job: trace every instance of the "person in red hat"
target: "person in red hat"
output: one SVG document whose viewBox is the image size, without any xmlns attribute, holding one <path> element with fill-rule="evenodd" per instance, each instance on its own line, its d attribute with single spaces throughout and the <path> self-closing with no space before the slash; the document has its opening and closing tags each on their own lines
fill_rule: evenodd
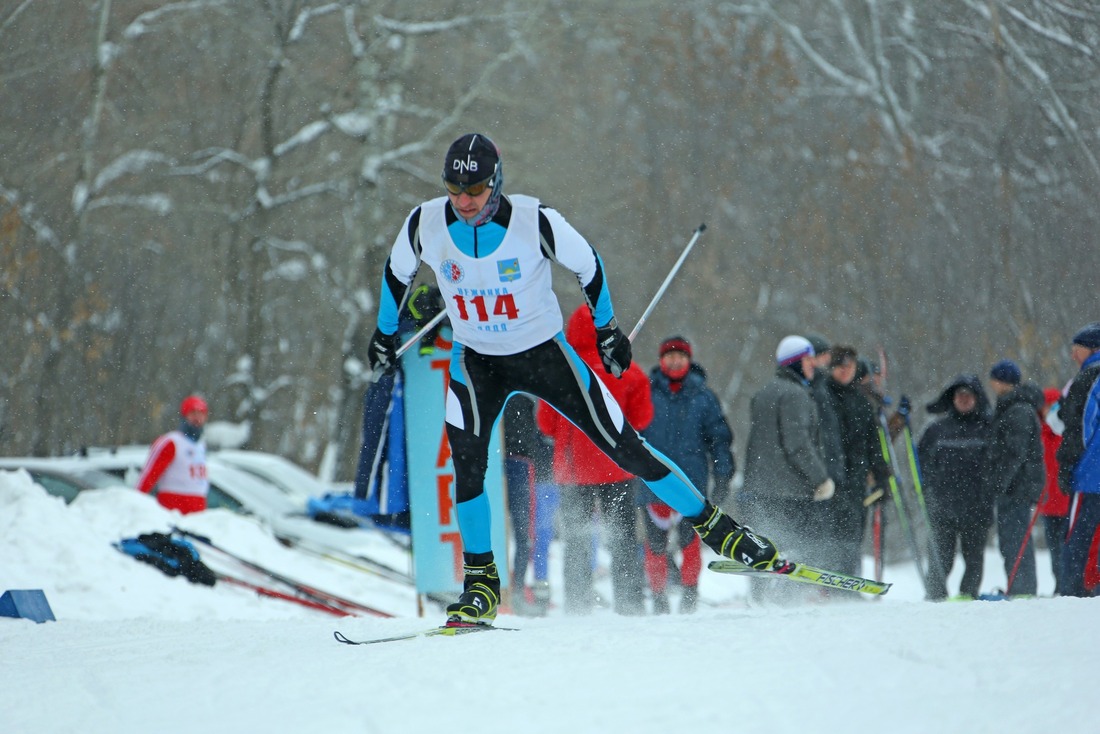
<svg viewBox="0 0 1100 734">
<path fill-rule="evenodd" d="M 207 476 L 206 447 L 202 434 L 208 415 L 208 406 L 204 399 L 196 395 L 190 395 L 181 402 L 180 409 L 181 420 L 180 427 L 161 436 L 153 444 L 137 484 L 138 490 L 147 494 L 157 487 L 156 498 L 162 506 L 187 514 L 204 510 L 209 487 Z"/>
<path fill-rule="evenodd" d="M 732 448 L 733 434 L 717 397 L 707 385 L 705 368 L 694 362 L 692 344 L 683 336 L 671 336 L 662 341 L 658 350 L 659 363 L 649 374 L 654 419 L 643 433 L 646 440 L 676 463 L 698 488 L 713 486 L 707 497 L 718 506 L 725 502 L 736 467 Z M 671 611 L 667 590 L 670 564 L 671 539 L 675 537 L 681 558 L 678 570 L 681 589 L 679 613 L 694 613 L 698 600 L 698 582 L 702 566 L 701 543 L 690 522 L 646 489 L 641 500 L 645 539 L 644 552 L 646 576 L 653 596 L 653 613 L 662 614 Z"/>
</svg>

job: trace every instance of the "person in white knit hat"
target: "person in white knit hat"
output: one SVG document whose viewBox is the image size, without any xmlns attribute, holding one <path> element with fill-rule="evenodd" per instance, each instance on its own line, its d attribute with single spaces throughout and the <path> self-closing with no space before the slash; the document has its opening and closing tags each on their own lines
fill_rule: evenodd
<svg viewBox="0 0 1100 734">
<path fill-rule="evenodd" d="M 774 378 L 752 397 L 750 409 L 750 430 L 746 449 L 744 487 L 739 495 L 740 511 L 753 522 L 766 523 L 772 536 L 782 547 L 793 549 L 790 555 L 814 564 L 821 531 L 814 524 L 813 503 L 831 498 L 836 484 L 829 477 L 820 447 L 818 410 L 810 391 L 809 383 L 814 371 L 814 348 L 805 337 L 791 335 L 780 340 L 775 355 L 776 365 Z M 753 594 L 780 600 L 761 586 Z"/>
</svg>

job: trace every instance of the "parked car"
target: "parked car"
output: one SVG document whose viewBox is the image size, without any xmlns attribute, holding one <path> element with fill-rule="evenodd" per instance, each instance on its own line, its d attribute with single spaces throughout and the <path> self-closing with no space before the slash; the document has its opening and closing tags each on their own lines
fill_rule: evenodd
<svg viewBox="0 0 1100 734">
<path fill-rule="evenodd" d="M 2 458 L 0 462 L 0 470 L 9 471 L 22 469 L 28 472 L 35 483 L 43 487 L 49 494 L 62 498 L 66 504 L 71 503 L 78 493 L 86 490 L 125 486 L 124 482 L 116 476 L 85 466 L 71 464 L 56 460 L 33 458 Z"/>
<path fill-rule="evenodd" d="M 218 451 L 208 454 L 207 465 L 210 489 L 206 502 L 209 509 L 224 508 L 242 514 L 252 515 L 268 526 L 276 537 L 288 543 L 305 545 L 317 552 L 334 551 L 354 556 L 372 557 L 382 549 L 392 550 L 392 543 L 378 533 L 369 532 L 359 527 L 341 527 L 313 520 L 307 513 L 308 494 L 297 489 L 290 491 L 226 461 Z M 107 449 L 88 449 L 85 456 L 57 460 L 68 462 L 82 462 L 88 467 L 114 475 L 131 487 L 135 485 L 148 455 L 149 448 L 144 446 L 125 446 Z M 251 460 L 254 465 L 279 465 L 278 457 L 266 458 L 262 455 L 237 459 L 242 462 Z M 239 452 L 244 454 L 260 452 Z"/>
<path fill-rule="evenodd" d="M 207 499 L 208 509 L 225 508 L 244 514 L 251 514 L 266 519 L 276 516 L 305 513 L 306 500 L 290 496 L 275 485 L 232 465 L 223 462 L 212 454 L 207 456 L 207 466 L 210 489 Z M 85 456 L 65 460 L 86 462 L 89 466 L 116 476 L 128 486 L 135 486 L 148 457 L 149 447 L 141 446 L 125 446 L 106 449 L 88 449 Z"/>
<path fill-rule="evenodd" d="M 248 472 L 277 487 L 289 496 L 306 503 L 311 497 L 321 497 L 336 490 L 316 476 L 293 462 L 279 455 L 262 452 L 233 449 L 224 449 L 211 453 L 211 458 Z"/>
</svg>

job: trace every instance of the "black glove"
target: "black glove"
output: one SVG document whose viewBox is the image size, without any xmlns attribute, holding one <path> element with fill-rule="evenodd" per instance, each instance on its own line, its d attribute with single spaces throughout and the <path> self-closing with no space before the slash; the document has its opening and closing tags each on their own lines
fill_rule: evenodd
<svg viewBox="0 0 1100 734">
<path fill-rule="evenodd" d="M 376 328 L 368 347 L 368 360 L 371 368 L 375 373 L 393 374 L 396 370 L 397 365 L 396 354 L 398 337 L 396 333 L 391 335 L 386 335 Z"/>
<path fill-rule="evenodd" d="M 597 327 L 596 332 L 597 345 L 605 371 L 618 378 L 630 367 L 632 356 L 631 343 L 619 328 L 615 319 L 612 319 L 605 327 Z"/>
</svg>

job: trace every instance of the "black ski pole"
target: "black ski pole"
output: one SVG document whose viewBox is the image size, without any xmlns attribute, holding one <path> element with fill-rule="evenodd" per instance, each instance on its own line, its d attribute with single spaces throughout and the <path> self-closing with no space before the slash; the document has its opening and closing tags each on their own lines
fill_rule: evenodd
<svg viewBox="0 0 1100 734">
<path fill-rule="evenodd" d="M 659 288 L 658 290 L 629 335 L 628 340 L 633 343 L 641 329 L 662 297 L 693 247 L 706 228 L 705 222 L 696 228 L 693 235 Z"/>
</svg>

